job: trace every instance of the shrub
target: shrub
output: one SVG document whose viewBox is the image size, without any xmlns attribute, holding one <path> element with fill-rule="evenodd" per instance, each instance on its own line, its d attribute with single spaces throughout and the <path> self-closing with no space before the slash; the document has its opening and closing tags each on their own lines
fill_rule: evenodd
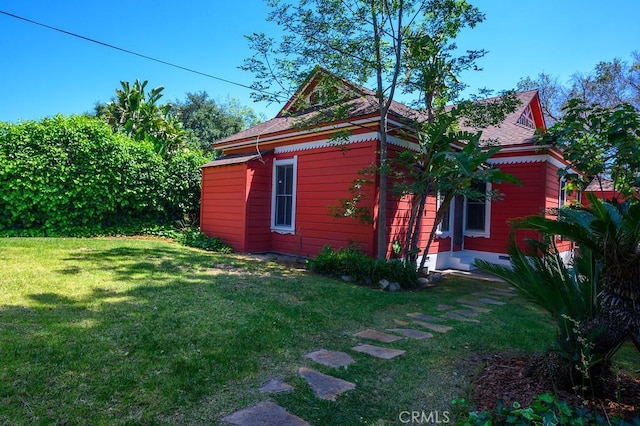
<svg viewBox="0 0 640 426">
<path fill-rule="evenodd" d="M 456 424 L 465 426 L 506 425 L 597 425 L 604 424 L 615 425 L 640 424 L 640 420 L 629 423 L 618 417 L 606 418 L 599 414 L 581 407 L 572 409 L 566 401 L 558 399 L 550 394 L 542 394 L 535 397 L 530 407 L 523 407 L 517 401 L 509 406 L 499 402 L 495 411 L 485 411 L 479 412 L 469 411 L 467 402 L 462 398 L 453 401 L 455 412 L 458 417 Z"/>
<path fill-rule="evenodd" d="M 181 231 L 177 238 L 177 241 L 184 245 L 188 246 L 221 253 L 230 253 L 233 251 L 232 247 L 225 243 L 220 239 L 216 237 L 209 237 L 198 229 L 188 228 Z"/>
<path fill-rule="evenodd" d="M 354 247 L 342 248 L 335 250 L 326 245 L 317 256 L 310 263 L 310 269 L 319 274 L 337 278 L 347 276 L 354 282 L 360 284 L 371 284 L 383 279 L 393 282 L 397 282 L 404 288 L 414 288 L 417 283 L 417 274 L 415 269 L 399 260 L 385 261 L 379 261 L 366 256 L 362 251 Z"/>
<path fill-rule="evenodd" d="M 77 116 L 58 116 L 37 121 L 28 121 L 16 124 L 0 123 L 0 234 L 6 235 L 83 236 L 116 233 L 121 229 L 139 228 L 153 224 L 167 224 L 198 211 L 200 188 L 200 166 L 205 161 L 200 152 L 178 152 L 167 158 L 159 157 L 150 143 L 135 141 L 121 134 L 114 134 L 108 126 L 96 118 Z"/>
</svg>

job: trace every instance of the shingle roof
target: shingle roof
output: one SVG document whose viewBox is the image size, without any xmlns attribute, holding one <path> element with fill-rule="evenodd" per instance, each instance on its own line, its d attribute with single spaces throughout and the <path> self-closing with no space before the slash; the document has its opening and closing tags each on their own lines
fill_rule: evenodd
<svg viewBox="0 0 640 426">
<path fill-rule="evenodd" d="M 254 140 L 294 129 L 300 129 L 301 124 L 313 122 L 314 118 L 318 120 L 322 117 L 327 125 L 326 118 L 331 116 L 331 112 L 334 107 L 329 107 L 314 110 L 294 116 L 281 113 L 272 119 L 235 134 L 214 142 L 214 145 L 224 145 L 230 142 L 240 142 L 244 140 Z M 512 113 L 506 116 L 501 125 L 489 127 L 483 130 L 482 141 L 496 141 L 502 145 L 524 144 L 533 142 L 535 130 L 519 124 L 518 120 L 526 106 L 530 104 L 538 92 L 536 90 L 517 93 L 517 97 L 521 102 L 520 106 Z M 348 108 L 348 118 L 364 117 L 373 115 L 379 111 L 377 98 L 375 92 L 347 81 L 354 96 L 339 106 Z M 393 100 L 388 111 L 401 119 L 419 120 L 421 116 L 420 112 Z M 475 130 L 468 127 L 461 124 L 461 129 L 470 131 Z"/>
<path fill-rule="evenodd" d="M 213 167 L 227 165 L 246 163 L 257 158 L 261 158 L 266 155 L 270 153 L 270 150 L 265 152 L 248 154 L 249 155 L 231 155 L 217 160 L 213 160 L 200 167 L 202 168 Z"/>
<path fill-rule="evenodd" d="M 524 110 L 533 100 L 537 93 L 536 89 L 528 91 L 516 93 L 520 103 L 519 107 L 513 112 L 507 115 L 499 126 L 492 126 L 482 129 L 482 135 L 481 139 L 484 141 L 496 141 L 502 145 L 528 144 L 534 142 L 535 129 L 530 128 L 518 123 L 518 121 Z M 460 127 L 470 130 L 472 130 L 464 126 Z"/>
</svg>

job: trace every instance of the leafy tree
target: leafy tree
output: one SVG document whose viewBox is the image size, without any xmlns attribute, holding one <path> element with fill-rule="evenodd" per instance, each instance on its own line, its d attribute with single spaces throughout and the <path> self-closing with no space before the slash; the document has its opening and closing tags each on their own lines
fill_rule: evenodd
<svg viewBox="0 0 640 426">
<path fill-rule="evenodd" d="M 99 103 L 95 108 L 96 115 L 100 117 L 116 131 L 121 132 L 138 141 L 150 141 L 154 145 L 156 152 L 165 155 L 178 149 L 185 141 L 186 134 L 180 122 L 171 115 L 171 103 L 159 104 L 164 89 L 161 85 L 146 92 L 147 81 L 136 80 L 133 84 L 121 80 L 121 88 L 116 90 L 116 95 L 114 99 L 105 105 Z"/>
<path fill-rule="evenodd" d="M 544 113 L 554 123 L 562 118 L 563 114 L 562 108 L 567 104 L 570 99 L 578 99 L 588 104 L 595 104 L 605 108 L 610 108 L 625 103 L 632 105 L 636 109 L 640 110 L 640 52 L 635 51 L 631 55 L 633 60 L 629 63 L 619 58 L 615 58 L 611 61 L 601 61 L 588 73 L 575 72 L 566 84 L 559 82 L 558 78 L 542 72 L 536 78 L 526 77 L 521 79 L 517 86 L 518 90 L 525 90 L 538 89 L 539 91 Z"/>
<path fill-rule="evenodd" d="M 561 84 L 557 78 L 545 73 L 540 73 L 535 79 L 528 77 L 521 79 L 517 85 L 517 90 L 521 91 L 534 90 L 538 90 L 543 111 L 546 118 L 550 120 L 552 124 L 558 121 L 562 116 L 562 108 L 568 99 L 568 89 Z"/>
<path fill-rule="evenodd" d="M 582 99 L 589 103 L 596 104 L 603 107 L 612 107 L 623 103 L 627 103 L 640 110 L 640 88 L 638 84 L 640 77 L 640 57 L 638 52 L 633 52 L 634 63 L 630 65 L 618 57 L 609 62 L 602 61 L 597 64 L 592 72 L 587 74 L 577 73 L 572 76 L 572 85 L 569 92 L 569 98 Z"/>
<path fill-rule="evenodd" d="M 466 110 L 470 109 L 485 120 L 490 120 L 488 115 L 495 114 L 496 119 L 503 116 L 502 109 L 512 109 L 513 104 L 500 100 L 494 105 L 485 105 L 487 111 L 479 112 L 478 107 L 471 102 L 465 102 L 452 108 L 445 113 L 441 112 L 434 116 L 431 121 L 420 123 L 420 130 L 417 134 L 420 149 L 416 151 L 403 151 L 392 163 L 395 169 L 393 191 L 398 196 L 411 196 L 412 207 L 406 239 L 403 245 L 404 260 L 416 264 L 418 252 L 427 253 L 435 238 L 438 226 L 449 210 L 452 201 L 459 195 L 474 199 L 496 198 L 500 195 L 495 190 L 488 193 L 478 191 L 476 183 L 493 183 L 504 182 L 519 183 L 517 179 L 488 164 L 487 160 L 500 150 L 500 146 L 493 146 L 481 143 L 481 131 L 474 132 L 455 130 L 462 115 L 469 114 Z M 429 196 L 440 197 L 433 224 L 424 247 L 418 247 L 422 225 L 423 212 Z M 420 269 L 424 267 L 427 256 L 423 254 Z M 456 150 L 451 150 L 452 145 L 461 146 Z"/>
<path fill-rule="evenodd" d="M 181 123 L 193 145 L 199 147 L 209 155 L 213 154 L 212 142 L 238 132 L 250 126 L 257 124 L 262 119 L 250 108 L 241 106 L 237 100 L 231 99 L 224 103 L 217 102 L 209 97 L 205 91 L 197 93 L 187 93 L 184 101 L 175 100 L 170 111 Z"/>
<path fill-rule="evenodd" d="M 582 190 L 595 178 L 600 182 L 602 189 L 602 178 L 608 178 L 613 182 L 615 191 L 624 197 L 633 194 L 640 185 L 640 111 L 628 103 L 610 107 L 589 104 L 574 98 L 563 109 L 563 117 L 545 133 L 540 135 L 539 142 L 544 144 L 550 143 L 560 148 L 570 165 L 560 170 L 560 174 L 568 178 L 572 185 Z"/>
<path fill-rule="evenodd" d="M 454 38 L 466 27 L 472 28 L 483 20 L 484 16 L 477 8 L 462 0 L 375 0 L 371 1 L 315 0 L 295 2 L 275 0 L 269 19 L 283 28 L 284 34 L 279 43 L 263 34 L 254 34 L 248 37 L 255 56 L 246 60 L 243 69 L 253 72 L 256 76 L 254 99 L 280 102 L 280 95 L 290 97 L 317 64 L 343 78 L 363 85 L 374 80 L 380 128 L 379 211 L 377 218 L 377 258 L 385 259 L 387 246 L 386 205 L 388 186 L 389 163 L 387 145 L 387 118 L 392 101 L 401 90 L 418 96 L 428 116 L 427 122 L 432 122 L 445 103 L 454 99 L 464 86 L 456 80 L 460 71 L 474 68 L 474 61 L 485 54 L 484 50 L 470 51 L 460 57 L 451 56 L 456 49 Z M 334 87 L 328 79 L 324 95 L 325 104 L 339 102 L 341 94 L 330 89 Z"/>
</svg>

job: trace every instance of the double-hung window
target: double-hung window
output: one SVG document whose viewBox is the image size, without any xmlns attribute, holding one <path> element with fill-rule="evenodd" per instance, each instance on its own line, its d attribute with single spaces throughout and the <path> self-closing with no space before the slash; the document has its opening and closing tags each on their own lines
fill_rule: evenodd
<svg viewBox="0 0 640 426">
<path fill-rule="evenodd" d="M 560 179 L 559 184 L 559 202 L 558 207 L 560 208 L 564 207 L 567 203 L 567 192 L 566 187 L 567 183 L 565 178 L 564 177 Z"/>
<path fill-rule="evenodd" d="M 489 224 L 490 226 L 490 200 L 483 196 L 475 198 L 466 198 L 465 219 L 465 235 L 474 236 L 488 237 L 490 233 Z M 482 182 L 474 182 L 472 185 L 472 189 L 477 192 L 487 194 L 490 190 L 490 185 Z"/>
<path fill-rule="evenodd" d="M 274 160 L 272 192 L 272 212 L 271 229 L 277 232 L 290 233 L 294 233 L 295 227 L 296 186 L 297 166 L 297 156 L 292 159 L 280 160 Z"/>
</svg>

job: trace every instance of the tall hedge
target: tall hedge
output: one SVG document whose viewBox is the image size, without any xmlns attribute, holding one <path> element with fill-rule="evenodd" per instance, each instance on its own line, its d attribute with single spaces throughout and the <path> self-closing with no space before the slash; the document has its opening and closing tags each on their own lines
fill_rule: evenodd
<svg viewBox="0 0 640 426">
<path fill-rule="evenodd" d="M 123 135 L 113 133 L 109 126 L 97 119 L 83 116 L 58 116 L 37 121 L 27 121 L 16 124 L 0 122 L 0 232 L 29 230 L 46 235 L 77 235 L 97 233 L 114 227 L 133 226 L 137 224 L 168 223 L 198 209 L 195 193 L 199 194 L 199 166 L 203 160 L 199 154 L 176 154 L 175 158 L 165 159 L 155 153 L 152 145 L 133 140 Z M 198 177 L 196 188 L 192 176 L 196 173 Z M 182 176 L 188 176 L 188 183 L 181 182 Z"/>
</svg>

